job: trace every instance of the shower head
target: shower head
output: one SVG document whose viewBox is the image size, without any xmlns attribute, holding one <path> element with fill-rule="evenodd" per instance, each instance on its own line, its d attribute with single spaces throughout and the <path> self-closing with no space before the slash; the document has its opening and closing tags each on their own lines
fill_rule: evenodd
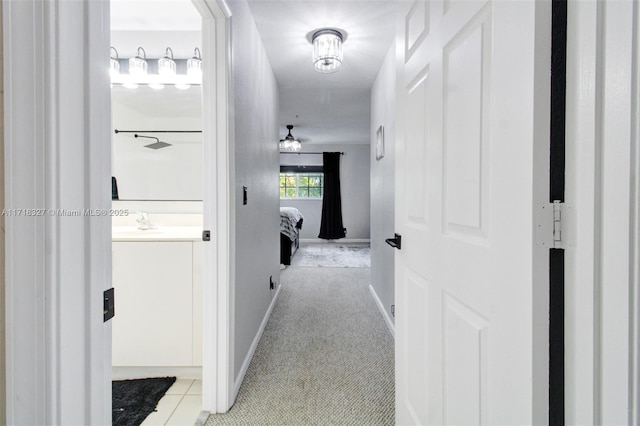
<svg viewBox="0 0 640 426">
<path fill-rule="evenodd" d="M 170 146 L 172 145 L 166 142 L 158 141 L 157 142 L 146 145 L 145 146 L 145 147 L 156 150 L 159 149 Z"/>
<path fill-rule="evenodd" d="M 173 145 L 168 143 L 160 141 L 157 137 L 153 137 L 135 134 L 134 133 L 134 137 L 139 138 L 137 137 L 145 138 L 154 139 L 157 141 L 155 142 L 144 146 L 144 147 L 156 150 L 159 149 L 167 147 Z"/>
</svg>

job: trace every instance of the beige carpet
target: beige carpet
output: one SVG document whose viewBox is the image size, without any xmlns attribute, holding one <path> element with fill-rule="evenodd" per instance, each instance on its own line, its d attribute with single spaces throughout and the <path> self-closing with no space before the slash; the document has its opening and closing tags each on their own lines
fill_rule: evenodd
<svg viewBox="0 0 640 426">
<path fill-rule="evenodd" d="M 370 268 L 307 268 L 294 266 L 283 270 L 281 276 L 282 288 L 280 296 L 251 363 L 235 404 L 227 414 L 210 415 L 206 425 L 393 425 L 395 416 L 394 363 L 394 346 L 393 339 L 369 292 Z"/>
</svg>

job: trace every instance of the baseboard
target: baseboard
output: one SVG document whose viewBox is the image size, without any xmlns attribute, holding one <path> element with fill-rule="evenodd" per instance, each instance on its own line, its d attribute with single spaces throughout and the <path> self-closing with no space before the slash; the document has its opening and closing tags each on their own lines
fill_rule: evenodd
<svg viewBox="0 0 640 426">
<path fill-rule="evenodd" d="M 206 423 L 211 413 L 207 411 L 201 411 L 195 422 L 193 426 L 204 426 Z"/>
<path fill-rule="evenodd" d="M 202 367 L 159 367 L 153 366 L 149 367 L 145 366 L 114 366 L 112 369 L 112 380 L 124 380 L 144 378 L 174 376 L 183 379 L 202 379 Z"/>
<path fill-rule="evenodd" d="M 234 384 L 234 391 L 233 400 L 235 400 L 237 396 L 244 378 L 259 342 L 262 336 L 267 323 L 280 293 L 282 285 L 280 283 L 265 315 L 254 339 L 245 358 L 239 373 Z"/>
<path fill-rule="evenodd" d="M 390 331 L 391 335 L 395 338 L 395 327 L 393 322 L 389 316 L 377 294 L 375 290 L 372 285 L 369 285 L 369 289 L 371 293 L 373 298 L 377 305 Z"/>
<path fill-rule="evenodd" d="M 315 238 L 317 239 L 300 239 L 300 243 L 326 243 L 330 244 L 334 243 L 370 243 L 370 239 L 347 239 L 345 238 L 337 240 L 329 240 L 319 239 Z"/>
</svg>

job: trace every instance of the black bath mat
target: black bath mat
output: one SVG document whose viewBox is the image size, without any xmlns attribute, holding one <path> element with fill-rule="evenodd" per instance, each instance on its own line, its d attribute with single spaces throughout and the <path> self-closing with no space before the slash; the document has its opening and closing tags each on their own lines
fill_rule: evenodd
<svg viewBox="0 0 640 426">
<path fill-rule="evenodd" d="M 159 400 L 163 397 L 166 392 L 176 380 L 176 377 L 164 377 L 162 378 L 154 378 L 114 381 L 112 383 L 112 424 L 115 426 L 138 426 L 144 421 L 147 416 L 155 410 Z"/>
</svg>

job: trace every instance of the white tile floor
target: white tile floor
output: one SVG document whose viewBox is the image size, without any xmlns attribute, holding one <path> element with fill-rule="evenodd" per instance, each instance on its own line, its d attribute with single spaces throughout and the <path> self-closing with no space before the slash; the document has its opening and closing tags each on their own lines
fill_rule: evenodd
<svg viewBox="0 0 640 426">
<path fill-rule="evenodd" d="M 201 411 L 202 403 L 202 384 L 201 380 L 186 379 L 177 379 L 176 381 L 159 402 L 156 411 L 150 414 L 141 425 L 144 426 L 155 426 L 159 425 L 176 426 L 193 426 Z"/>
</svg>

